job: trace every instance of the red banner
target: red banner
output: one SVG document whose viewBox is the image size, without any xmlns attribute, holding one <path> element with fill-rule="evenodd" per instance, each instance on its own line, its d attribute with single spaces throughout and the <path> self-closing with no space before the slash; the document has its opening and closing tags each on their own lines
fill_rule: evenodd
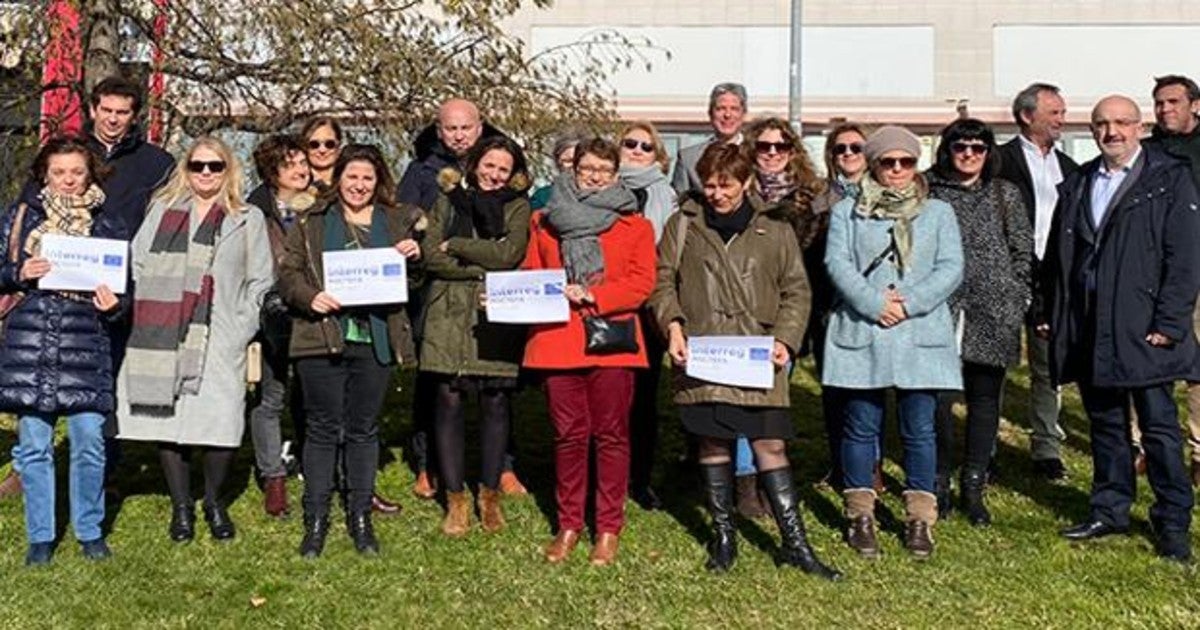
<svg viewBox="0 0 1200 630">
<path fill-rule="evenodd" d="M 47 11 L 47 22 L 49 26 L 49 36 L 42 78 L 41 139 L 44 143 L 50 136 L 56 134 L 81 132 L 83 120 L 82 101 L 79 91 L 82 77 L 83 54 L 79 10 L 71 0 L 52 0 Z"/>
</svg>

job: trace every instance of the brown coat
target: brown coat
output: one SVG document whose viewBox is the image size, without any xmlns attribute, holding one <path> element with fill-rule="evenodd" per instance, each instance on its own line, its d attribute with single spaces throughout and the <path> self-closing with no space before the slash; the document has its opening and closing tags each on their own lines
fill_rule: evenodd
<svg viewBox="0 0 1200 630">
<path fill-rule="evenodd" d="M 772 336 L 796 353 L 803 338 L 810 309 L 810 290 L 795 233 L 778 208 L 751 196 L 750 201 L 756 213 L 746 230 L 727 245 L 706 224 L 700 202 L 688 198 L 677 213 L 667 221 L 659 247 L 656 286 L 648 304 L 665 336 L 671 321 L 680 320 L 686 335 L 706 336 L 713 335 Z M 768 391 L 719 385 L 693 379 L 677 368 L 674 375 L 675 401 L 678 405 L 714 402 L 756 407 L 787 407 L 789 403 L 787 370 L 777 369 L 774 387 Z M 682 255 L 679 254 L 679 221 L 688 220 Z"/>
</svg>

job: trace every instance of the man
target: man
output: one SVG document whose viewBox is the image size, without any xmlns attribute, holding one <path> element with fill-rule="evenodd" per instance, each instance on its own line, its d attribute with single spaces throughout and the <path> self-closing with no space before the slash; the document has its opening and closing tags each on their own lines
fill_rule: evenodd
<svg viewBox="0 0 1200 630">
<path fill-rule="evenodd" d="M 1200 187 L 1200 87 L 1190 78 L 1178 74 L 1156 78 L 1152 93 L 1156 123 L 1145 145 L 1159 148 L 1170 154 L 1189 161 L 1194 182 Z M 1189 381 L 1188 388 L 1189 443 L 1191 447 L 1191 482 L 1194 487 L 1200 486 L 1200 382 Z M 1193 330 L 1200 335 L 1200 309 L 1193 312 Z"/>
<path fill-rule="evenodd" d="M 1142 431 L 1149 481 L 1157 500 L 1149 511 L 1159 556 L 1184 563 L 1191 560 L 1189 531 L 1193 497 L 1184 463 L 1173 389 L 1176 379 L 1200 380 L 1197 341 L 1190 322 L 1200 282 L 1200 201 L 1186 161 L 1140 144 L 1141 114 L 1134 100 L 1119 95 L 1103 98 L 1092 111 L 1090 128 L 1102 155 L 1065 179 L 1043 267 L 1044 317 L 1038 332 L 1049 336 L 1051 374 L 1055 383 L 1077 382 L 1089 420 L 1093 455 L 1093 479 L 1089 519 L 1060 533 L 1075 542 L 1128 532 L 1136 481 L 1126 409 L 1132 399 Z"/>
<path fill-rule="evenodd" d="M 414 142 L 414 158 L 405 171 L 398 186 L 397 201 L 418 206 L 428 212 L 433 207 L 440 191 L 437 178 L 439 172 L 448 167 L 461 170 L 466 156 L 481 138 L 502 135 L 500 131 L 483 121 L 479 109 L 473 102 L 463 99 L 450 99 L 440 105 L 436 122 L 421 131 Z M 417 476 L 412 492 L 419 498 L 434 499 L 437 486 L 429 472 L 431 455 L 435 452 L 431 442 L 435 401 L 434 396 L 435 386 L 418 371 L 413 400 L 414 428 L 411 444 Z M 528 492 L 512 470 L 512 437 L 510 432 L 509 450 L 500 482 L 500 489 L 505 494 L 523 495 Z M 421 322 L 419 316 L 422 299 L 421 295 L 411 295 L 408 310 L 415 324 L 414 331 L 416 346 L 420 348 Z"/>
<path fill-rule="evenodd" d="M 1016 184 L 1022 194 L 1034 232 L 1034 279 L 1038 278 L 1038 269 L 1044 257 L 1058 196 L 1057 185 L 1078 168 L 1078 164 L 1054 145 L 1060 139 L 1065 121 L 1065 103 L 1056 86 L 1045 83 L 1033 83 L 1015 96 L 1012 105 L 1013 117 L 1019 128 L 1019 135 L 999 148 L 999 176 Z M 1035 471 L 1042 479 L 1054 483 L 1065 482 L 1067 474 L 1061 458 L 1061 448 L 1065 435 L 1059 424 L 1061 400 L 1058 390 L 1050 382 L 1046 342 L 1029 329 L 1027 333 L 1027 346 L 1031 377 L 1031 454 Z"/>
<path fill-rule="evenodd" d="M 672 186 L 680 196 L 690 191 L 700 191 L 703 187 L 695 168 L 704 150 L 711 144 L 718 142 L 736 144 L 742 141 L 741 128 L 747 112 L 747 94 L 743 85 L 736 83 L 718 83 L 710 92 L 708 112 L 710 124 L 714 132 L 713 136 L 705 142 L 681 149 L 678 154 L 672 179 Z"/>
</svg>

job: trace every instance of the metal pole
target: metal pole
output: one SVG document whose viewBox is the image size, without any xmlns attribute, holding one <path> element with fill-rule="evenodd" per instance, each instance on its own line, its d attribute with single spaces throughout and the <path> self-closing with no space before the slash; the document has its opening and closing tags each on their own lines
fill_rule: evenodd
<svg viewBox="0 0 1200 630">
<path fill-rule="evenodd" d="M 788 109 L 790 122 L 797 135 L 802 136 L 801 103 L 801 65 L 802 43 L 802 0 L 791 0 L 790 37 L 790 65 Z"/>
</svg>

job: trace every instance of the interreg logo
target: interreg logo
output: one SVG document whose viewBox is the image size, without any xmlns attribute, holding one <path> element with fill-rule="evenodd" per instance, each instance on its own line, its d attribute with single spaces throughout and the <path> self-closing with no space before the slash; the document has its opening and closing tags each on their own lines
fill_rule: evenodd
<svg viewBox="0 0 1200 630">
<path fill-rule="evenodd" d="M 751 348 L 749 357 L 751 361 L 768 361 L 770 358 L 770 350 L 765 348 Z"/>
<path fill-rule="evenodd" d="M 564 292 L 562 283 L 545 283 L 543 288 L 545 295 L 549 296 L 556 295 L 563 295 L 563 291 Z"/>
<path fill-rule="evenodd" d="M 393 263 L 391 264 L 384 264 L 382 267 L 382 273 L 384 277 L 400 277 L 403 273 L 403 265 L 399 263 Z"/>
<path fill-rule="evenodd" d="M 118 254 L 106 254 L 103 258 L 103 265 L 107 267 L 120 267 L 122 264 L 123 256 Z"/>
<path fill-rule="evenodd" d="M 746 349 L 742 348 L 726 346 L 700 346 L 692 350 L 692 355 L 698 355 L 718 360 L 726 360 L 731 359 L 744 360 L 746 357 Z M 754 352 L 755 348 L 750 351 Z"/>
<path fill-rule="evenodd" d="M 47 257 L 52 258 L 60 263 L 73 262 L 81 262 L 95 265 L 101 263 L 101 256 L 97 254 L 85 252 L 72 252 L 66 251 L 52 250 L 46 253 Z M 107 255 L 104 262 L 107 266 Z"/>
</svg>

